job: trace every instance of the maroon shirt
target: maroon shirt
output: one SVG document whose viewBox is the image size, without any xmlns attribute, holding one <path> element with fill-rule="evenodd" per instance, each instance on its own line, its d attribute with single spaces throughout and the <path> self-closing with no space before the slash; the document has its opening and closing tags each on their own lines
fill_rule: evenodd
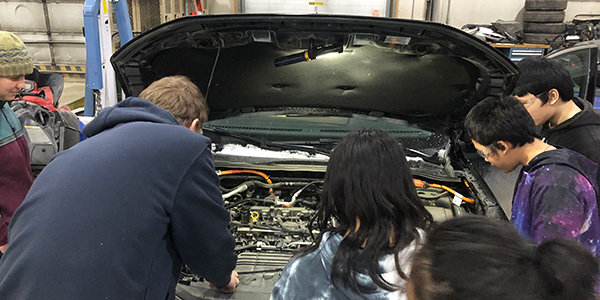
<svg viewBox="0 0 600 300">
<path fill-rule="evenodd" d="M 31 172 L 30 157 L 26 139 L 22 133 L 21 126 L 17 118 L 7 105 L 0 106 L 0 147 L 0 246 L 7 244 L 7 238 L 9 222 L 12 216 L 25 197 L 33 182 L 33 177 Z"/>
</svg>

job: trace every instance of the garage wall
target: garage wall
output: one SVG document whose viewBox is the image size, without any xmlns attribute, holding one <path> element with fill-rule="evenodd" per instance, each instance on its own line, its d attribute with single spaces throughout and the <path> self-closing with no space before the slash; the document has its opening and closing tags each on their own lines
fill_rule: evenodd
<svg viewBox="0 0 600 300">
<path fill-rule="evenodd" d="M 428 0 L 390 0 L 385 2 L 391 2 L 395 10 L 397 8 L 395 15 L 400 18 L 424 19 L 425 11 L 425 2 Z M 236 5 L 237 5 L 244 0 L 203 0 L 204 7 L 208 12 L 210 14 L 227 14 L 236 12 Z M 372 4 L 368 1 L 359 1 L 365 4 Z M 274 2 L 278 2 L 276 1 L 264 1 L 265 3 Z M 485 0 L 476 0 L 480 2 Z M 391 14 L 394 15 L 394 9 Z M 310 1 L 304 1 L 307 3 Z M 378 0 L 377 2 L 382 2 Z"/>
<path fill-rule="evenodd" d="M 0 2 L 0 29 L 12 32 L 18 36 L 24 41 L 33 57 L 34 63 L 41 65 L 59 65 L 76 66 L 85 65 L 85 45 L 82 31 L 83 21 L 83 6 L 84 0 L 49 0 L 44 4 L 41 0 L 19 1 L 6 0 Z"/>
<path fill-rule="evenodd" d="M 236 1 L 234 0 L 202 0 L 204 10 L 210 14 L 228 14 L 237 12 L 236 6 L 241 0 Z"/>
<path fill-rule="evenodd" d="M 468 23 L 483 24 L 488 24 L 499 19 L 506 20 L 521 20 L 524 7 L 525 0 L 434 0 L 435 4 L 434 14 L 433 16 L 435 21 L 446 23 L 459 28 Z M 426 0 L 398 0 L 396 15 L 400 18 L 424 19 Z M 570 20 L 577 14 L 600 14 L 600 0 L 580 0 L 578 1 L 570 0 L 567 7 L 565 20 Z M 225 14 L 235 12 L 235 6 L 240 0 L 204 0 L 210 14 Z"/>
<path fill-rule="evenodd" d="M 368 1 L 360 0 L 333 0 L 319 1 L 325 5 L 309 5 L 310 2 L 305 0 L 244 0 L 243 12 L 248 13 L 274 13 L 297 14 L 312 14 L 317 12 L 321 14 L 335 14 L 372 16 L 388 16 L 389 7 L 390 5 L 389 0 L 372 0 Z"/>
<path fill-rule="evenodd" d="M 245 11 L 249 13 L 278 13 L 301 14 L 314 13 L 314 6 L 308 5 L 309 1 L 305 0 L 249 0 L 245 1 L 241 0 L 203 0 L 204 9 L 210 14 L 227 14 L 236 12 L 236 6 L 241 7 L 240 3 L 245 2 Z M 371 15 L 376 14 L 383 15 L 388 13 L 390 0 L 372 0 L 368 1 L 360 0 L 324 0 L 315 2 L 325 2 L 324 6 L 318 6 L 318 13 L 327 14 Z"/>
<path fill-rule="evenodd" d="M 393 15 L 399 18 L 410 19 L 425 20 L 425 14 L 427 2 L 426 0 L 396 0 L 394 4 L 395 14 Z M 429 1 L 435 1 L 431 0 Z"/>
<path fill-rule="evenodd" d="M 443 22 L 455 27 L 459 28 L 466 24 L 488 24 L 499 19 L 507 21 L 510 20 L 517 20 L 522 19 L 521 15 L 524 10 L 524 6 L 525 0 L 481 0 L 477 1 L 465 0 L 440 0 L 442 9 L 436 12 L 435 21 Z"/>
<path fill-rule="evenodd" d="M 587 1 L 569 1 L 565 13 L 566 15 L 565 20 L 570 20 L 577 14 L 600 14 L 600 0 L 589 0 Z"/>
<path fill-rule="evenodd" d="M 488 24 L 499 19 L 505 20 L 522 20 L 522 14 L 524 10 L 525 0 L 479 0 L 475 1 L 469 0 L 439 0 L 439 5 L 442 9 L 436 12 L 436 21 L 447 23 L 452 26 L 459 28 L 468 23 L 475 24 Z M 577 14 L 587 13 L 588 14 L 600 14 L 600 1 L 596 0 L 574 1 L 570 0 L 567 5 L 565 20 L 570 20 Z"/>
</svg>

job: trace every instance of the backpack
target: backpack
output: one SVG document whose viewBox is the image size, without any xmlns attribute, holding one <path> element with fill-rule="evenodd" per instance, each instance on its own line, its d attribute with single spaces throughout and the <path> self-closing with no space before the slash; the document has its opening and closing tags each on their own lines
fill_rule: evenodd
<svg viewBox="0 0 600 300">
<path fill-rule="evenodd" d="M 39 171 L 49 163 L 53 155 L 61 151 L 66 150 L 80 141 L 80 134 L 79 123 L 76 115 L 70 111 L 52 111 L 39 105 L 25 101 L 11 101 L 10 106 L 17 116 L 23 128 L 25 129 L 24 134 L 28 144 L 31 160 L 32 170 Z"/>
</svg>

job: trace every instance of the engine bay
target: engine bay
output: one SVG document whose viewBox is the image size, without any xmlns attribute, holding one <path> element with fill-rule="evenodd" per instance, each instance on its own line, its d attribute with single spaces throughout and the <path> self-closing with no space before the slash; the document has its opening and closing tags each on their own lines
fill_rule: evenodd
<svg viewBox="0 0 600 300">
<path fill-rule="evenodd" d="M 224 169 L 216 171 L 220 178 L 220 188 L 223 195 L 224 207 L 230 211 L 231 217 L 230 229 L 236 241 L 235 251 L 238 257 L 236 270 L 239 274 L 240 284 L 234 294 L 227 295 L 208 287 L 208 283 L 201 277 L 192 273 L 187 267 L 183 268 L 177 288 L 177 296 L 181 299 L 191 300 L 202 299 L 269 299 L 270 293 L 281 272 L 289 260 L 305 246 L 311 244 L 318 232 L 309 232 L 308 226 L 317 209 L 323 184 L 324 172 L 278 171 L 265 171 L 238 169 Z M 427 209 L 437 222 L 465 214 L 482 212 L 476 196 L 465 178 L 452 178 L 439 183 L 413 174 L 418 195 Z"/>
</svg>

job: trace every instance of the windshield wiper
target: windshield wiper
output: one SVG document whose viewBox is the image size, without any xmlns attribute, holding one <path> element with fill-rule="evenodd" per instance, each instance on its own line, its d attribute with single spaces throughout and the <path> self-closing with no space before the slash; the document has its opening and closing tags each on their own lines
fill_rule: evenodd
<svg viewBox="0 0 600 300">
<path fill-rule="evenodd" d="M 421 151 L 409 148 L 404 148 L 404 149 L 408 156 L 411 156 L 408 154 L 413 154 L 421 158 L 426 162 L 432 163 L 435 164 L 442 164 L 443 160 L 439 157 L 437 152 L 431 155 L 425 153 Z"/>
<path fill-rule="evenodd" d="M 290 144 L 268 141 L 256 138 L 246 135 L 233 132 L 223 129 L 211 127 L 206 127 L 202 130 L 211 132 L 220 135 L 227 136 L 235 138 L 246 141 L 254 145 L 264 149 L 275 150 L 293 150 L 306 152 L 312 155 L 320 154 L 325 155 L 329 157 L 331 153 L 329 150 L 317 148 L 317 147 L 306 145 L 302 145 Z"/>
<path fill-rule="evenodd" d="M 426 162 L 436 164 L 444 164 L 444 159 L 440 158 L 437 152 L 432 154 L 428 154 L 424 152 L 415 149 L 404 147 L 404 150 L 407 156 L 416 156 L 422 159 Z M 315 141 L 293 142 L 297 145 L 301 143 L 305 145 L 314 145 L 312 144 L 324 145 L 328 144 L 333 145 L 337 144 L 341 140 L 334 138 L 319 138 L 319 141 Z"/>
</svg>

